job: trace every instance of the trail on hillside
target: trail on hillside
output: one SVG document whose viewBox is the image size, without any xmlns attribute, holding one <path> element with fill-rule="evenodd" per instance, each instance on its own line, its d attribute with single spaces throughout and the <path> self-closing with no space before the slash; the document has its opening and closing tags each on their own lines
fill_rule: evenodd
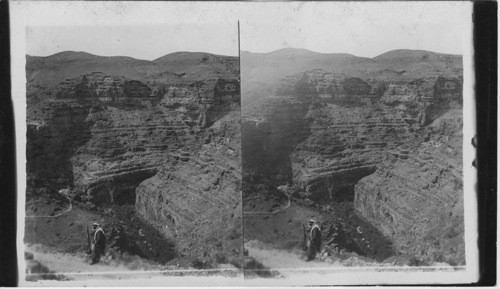
<svg viewBox="0 0 500 289">
<path fill-rule="evenodd" d="M 287 204 L 284 206 L 278 209 L 271 211 L 272 212 L 266 211 L 243 211 L 244 215 L 255 215 L 272 214 L 276 214 L 289 208 L 291 204 L 291 200 L 289 195 L 288 194 L 284 194 L 287 196 Z"/>
<path fill-rule="evenodd" d="M 73 209 L 72 202 L 71 198 L 67 196 L 63 196 L 67 199 L 68 199 L 69 203 L 68 209 L 58 214 L 54 215 L 33 215 L 25 216 L 26 219 L 46 218 L 56 218 L 61 216 L 69 212 Z"/>
</svg>

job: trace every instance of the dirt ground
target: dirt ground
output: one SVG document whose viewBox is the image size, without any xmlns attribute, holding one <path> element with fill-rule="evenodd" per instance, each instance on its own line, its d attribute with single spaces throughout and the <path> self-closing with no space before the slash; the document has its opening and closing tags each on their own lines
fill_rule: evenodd
<svg viewBox="0 0 500 289">
<path fill-rule="evenodd" d="M 265 199 L 254 198 L 246 201 L 244 222 L 245 242 L 257 240 L 270 245 L 276 249 L 293 250 L 301 248 L 305 241 L 305 237 L 308 233 L 308 222 L 311 218 L 318 223 L 322 230 L 323 248 L 327 250 L 353 252 L 357 254 L 380 262 L 394 255 L 390 242 L 368 223 L 357 215 L 351 203 L 333 203 L 324 207 L 310 207 L 295 200 L 275 199 L 271 198 Z"/>
<path fill-rule="evenodd" d="M 411 266 L 407 264 L 399 265 L 394 262 L 377 262 L 353 253 L 342 252 L 329 256 L 320 253 L 315 260 L 307 262 L 302 251 L 296 249 L 290 250 L 278 249 L 259 241 L 253 240 L 245 243 L 245 248 L 250 256 L 266 269 L 245 269 L 246 286 L 256 285 L 260 286 L 313 285 L 363 284 L 363 282 L 374 282 L 374 273 L 381 277 L 380 273 L 385 273 L 393 278 L 382 279 L 375 281 L 384 284 L 398 282 L 402 284 L 408 281 L 403 278 L 405 272 L 410 272 L 416 274 L 423 272 L 437 272 L 458 274 L 466 267 L 454 267 L 444 263 L 437 263 L 429 267 L 421 267 Z M 275 274 L 267 276 L 260 274 L 261 279 L 255 276 L 263 272 Z M 362 281 L 368 278 L 373 278 L 368 281 Z"/>
<path fill-rule="evenodd" d="M 236 282 L 237 277 L 243 274 L 241 270 L 229 264 L 220 264 L 219 267 L 206 270 L 197 269 L 190 266 L 191 262 L 182 256 L 175 256 L 175 246 L 158 233 L 156 229 L 138 216 L 130 206 L 114 206 L 107 208 L 86 208 L 82 203 L 52 194 L 29 199 L 26 206 L 25 233 L 25 253 L 28 257 L 26 263 L 26 279 L 21 281 L 23 285 L 32 286 L 103 286 L 110 280 L 117 281 L 125 280 L 130 281 L 144 280 L 136 285 L 152 284 L 159 286 L 171 281 L 180 286 L 199 279 L 201 285 L 207 277 L 212 282 Z M 87 226 L 96 221 L 102 225 L 106 234 L 108 246 L 106 254 L 98 264 L 90 265 L 87 241 Z M 183 276 L 192 276 L 192 278 L 179 278 Z M 116 286 L 113 282 L 108 286 Z M 122 285 L 129 286 L 129 282 Z"/>
<path fill-rule="evenodd" d="M 245 277 L 248 281 L 249 287 L 253 284 L 272 286 L 290 284 L 296 285 L 358 283 L 359 271 L 368 276 L 370 272 L 400 272 L 404 271 L 415 272 L 437 271 L 450 272 L 464 269 L 451 266 L 445 263 L 420 264 L 415 262 L 412 256 L 402 255 L 392 250 L 391 245 L 377 230 L 357 215 L 350 203 L 332 203 L 326 207 L 312 207 L 293 199 L 289 200 L 255 197 L 247 201 L 245 208 L 245 252 L 251 266 L 245 267 Z M 316 255 L 316 260 L 306 261 L 306 253 L 303 249 L 304 231 L 308 234 L 307 223 L 308 219 L 313 219 L 320 225 L 323 236 L 322 252 Z M 339 273 L 343 274 L 343 279 L 336 279 Z"/>
<path fill-rule="evenodd" d="M 168 265 L 160 265 L 139 257 L 117 258 L 113 258 L 109 255 L 105 256 L 99 264 L 89 265 L 89 255 L 82 253 L 61 253 L 50 247 L 42 245 L 26 245 L 25 252 L 32 257 L 25 262 L 29 263 L 35 261 L 45 267 L 50 274 L 31 271 L 28 269 L 26 273 L 27 280 L 25 285 L 30 286 L 37 284 L 49 285 L 62 284 L 70 286 L 73 284 L 78 285 L 101 281 L 105 282 L 108 280 L 130 280 L 141 279 L 152 280 L 150 279 L 165 280 L 183 276 L 211 278 L 217 276 L 226 279 L 230 281 L 242 276 L 242 272 L 236 268 L 229 265 L 221 265 L 220 268 L 208 270 L 198 270 L 193 268 Z M 44 275 L 56 276 L 58 278 L 44 278 Z M 193 281 L 185 278 L 184 282 Z M 101 283 L 96 283 L 102 286 Z"/>
</svg>

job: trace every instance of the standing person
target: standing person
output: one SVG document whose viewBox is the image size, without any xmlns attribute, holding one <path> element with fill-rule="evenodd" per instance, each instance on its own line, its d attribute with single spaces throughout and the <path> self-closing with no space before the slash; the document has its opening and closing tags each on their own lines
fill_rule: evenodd
<svg viewBox="0 0 500 289">
<path fill-rule="evenodd" d="M 321 231 L 319 226 L 315 221 L 311 219 L 309 222 L 310 232 L 310 237 L 308 249 L 307 261 L 309 261 L 315 259 L 316 255 L 316 254 L 320 252 L 321 244 Z"/>
<path fill-rule="evenodd" d="M 93 239 L 91 247 L 92 250 L 91 257 L 92 258 L 91 265 L 99 262 L 102 255 L 103 257 L 105 250 L 105 242 L 106 244 L 105 235 L 103 229 L 100 227 L 98 223 L 94 222 L 92 225 L 94 231 L 93 232 Z"/>
</svg>

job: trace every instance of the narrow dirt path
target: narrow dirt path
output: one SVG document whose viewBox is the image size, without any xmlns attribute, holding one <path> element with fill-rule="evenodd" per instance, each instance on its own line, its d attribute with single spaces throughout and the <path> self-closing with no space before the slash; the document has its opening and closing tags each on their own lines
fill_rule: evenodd
<svg viewBox="0 0 500 289">
<path fill-rule="evenodd" d="M 72 200 L 67 196 L 63 196 L 68 199 L 69 203 L 68 209 L 58 214 L 54 215 L 38 215 L 40 216 L 33 215 L 25 216 L 26 219 L 46 218 L 56 218 L 61 216 L 69 212 L 73 209 L 72 204 Z"/>
<path fill-rule="evenodd" d="M 270 212 L 266 211 L 244 211 L 243 214 L 246 215 L 261 215 L 272 214 L 276 214 L 289 208 L 291 204 L 291 199 L 289 195 L 288 194 L 284 194 L 287 198 L 287 203 L 285 206 L 278 209 Z"/>
</svg>

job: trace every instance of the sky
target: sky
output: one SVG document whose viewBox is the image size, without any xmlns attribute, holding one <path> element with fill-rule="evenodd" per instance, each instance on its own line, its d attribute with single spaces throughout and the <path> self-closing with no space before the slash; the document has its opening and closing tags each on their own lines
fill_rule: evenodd
<svg viewBox="0 0 500 289">
<path fill-rule="evenodd" d="M 420 49 L 443 53 L 462 54 L 463 46 L 471 44 L 471 39 L 463 39 L 464 29 L 469 29 L 471 22 L 471 4 L 467 2 L 271 2 L 150 2 L 146 3 L 130 2 L 103 3 L 99 2 L 79 2 L 69 3 L 51 2 L 47 5 L 31 2 L 25 6 L 27 18 L 26 41 L 26 52 L 31 55 L 44 56 L 67 50 L 82 51 L 105 56 L 120 55 L 151 60 L 175 51 L 200 51 L 226 55 L 238 56 L 238 20 L 240 24 L 240 45 L 242 50 L 254 52 L 269 52 L 283 48 L 303 48 L 318 52 L 331 53 L 346 53 L 366 57 L 373 57 L 394 49 Z"/>
<path fill-rule="evenodd" d="M 279 9 L 261 9 L 248 21 L 241 21 L 241 49 L 253 52 L 268 52 L 283 48 L 302 48 L 325 53 L 348 53 L 365 57 L 374 57 L 391 50 L 400 49 L 413 49 L 455 54 L 462 54 L 464 41 L 463 32 L 471 22 L 471 14 L 468 9 L 468 3 L 444 2 L 356 2 L 344 3 L 316 3 L 293 7 L 283 7 Z M 276 10 L 283 11 L 276 14 Z"/>
<path fill-rule="evenodd" d="M 205 52 L 223 55 L 238 56 L 238 33 L 237 22 L 232 23 L 199 25 L 195 24 L 159 25 L 115 26 L 84 26 L 26 27 L 26 53 L 33 56 L 47 56 L 63 51 L 83 51 L 102 56 L 130 56 L 138 59 L 153 60 L 169 53 L 180 51 Z"/>
</svg>

